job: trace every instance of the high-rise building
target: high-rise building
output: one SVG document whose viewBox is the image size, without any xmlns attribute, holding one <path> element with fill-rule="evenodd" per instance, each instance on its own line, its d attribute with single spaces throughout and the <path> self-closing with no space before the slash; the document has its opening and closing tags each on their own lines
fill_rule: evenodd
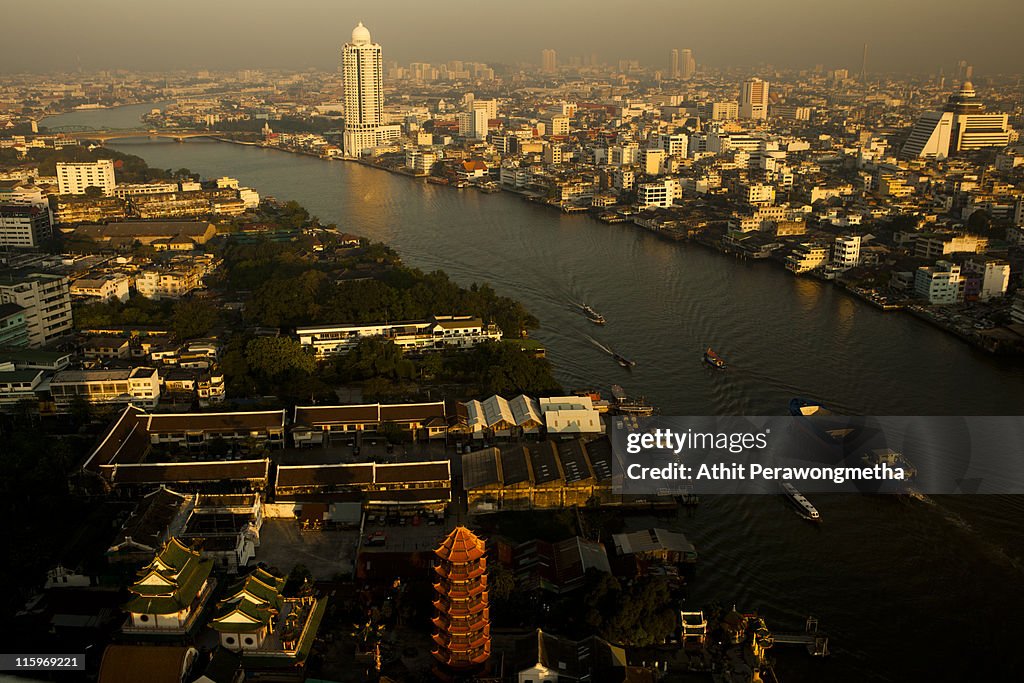
<svg viewBox="0 0 1024 683">
<path fill-rule="evenodd" d="M 68 163 L 60 162 L 56 163 L 56 169 L 58 184 L 58 193 L 62 195 L 80 195 L 85 194 L 87 188 L 92 187 L 99 188 L 107 197 L 112 195 L 116 184 L 113 160 L 100 160 L 95 162 Z"/>
<path fill-rule="evenodd" d="M 1008 115 L 1003 113 L 987 113 L 984 103 L 977 99 L 972 83 L 968 80 L 963 82 L 959 91 L 950 96 L 944 109 L 953 114 L 953 126 L 950 144 L 951 151 L 969 151 L 989 147 L 1001 147 L 1009 144 L 1010 136 L 1010 128 L 1008 122 Z"/>
<path fill-rule="evenodd" d="M 459 113 L 456 118 L 459 129 L 459 136 L 466 139 L 481 140 L 486 138 L 489 130 L 489 122 L 488 109 L 483 106 L 479 107 L 473 106 L 467 111 Z"/>
<path fill-rule="evenodd" d="M 557 70 L 557 52 L 553 49 L 544 49 L 542 52 L 542 71 L 545 73 L 555 73 Z"/>
<path fill-rule="evenodd" d="M 900 156 L 907 159 L 944 159 L 949 155 L 951 135 L 953 123 L 953 114 L 949 112 L 926 112 L 915 124 L 907 140 L 901 150 Z"/>
<path fill-rule="evenodd" d="M 698 114 L 702 119 L 723 120 L 733 120 L 737 118 L 739 114 L 738 105 L 735 101 L 726 101 L 722 102 L 709 102 L 701 103 L 698 107 Z"/>
<path fill-rule="evenodd" d="M 971 81 L 965 81 L 959 90 L 949 97 L 943 111 L 925 112 L 915 124 L 901 152 L 903 158 L 942 159 L 953 153 L 1009 145 L 1011 134 L 1007 114 L 986 112 L 984 103 L 978 100 Z"/>
<path fill-rule="evenodd" d="M 484 542 L 467 528 L 459 526 L 452 531 L 435 551 L 434 603 L 435 611 L 433 640 L 436 646 L 432 653 L 443 673 L 465 674 L 485 663 L 489 657 L 491 649 L 486 550 Z"/>
<path fill-rule="evenodd" d="M 676 79 L 681 78 L 681 55 L 679 49 L 671 49 L 671 65 L 670 70 L 671 78 Z"/>
<path fill-rule="evenodd" d="M 344 45 L 342 53 L 342 73 L 344 89 L 345 119 L 343 146 L 345 155 L 352 157 L 360 156 L 364 150 L 376 147 L 380 142 L 379 136 L 383 121 L 383 70 L 381 45 L 372 43 L 370 33 L 361 22 L 352 30 L 351 41 Z"/>
<path fill-rule="evenodd" d="M 686 48 L 681 51 L 680 60 L 680 74 L 682 79 L 687 80 L 691 79 L 696 73 L 696 63 L 691 49 Z"/>
<path fill-rule="evenodd" d="M 753 77 L 746 80 L 743 84 L 739 110 L 740 118 L 749 119 L 766 119 L 767 115 L 769 96 L 769 83 L 757 77 Z"/>
</svg>

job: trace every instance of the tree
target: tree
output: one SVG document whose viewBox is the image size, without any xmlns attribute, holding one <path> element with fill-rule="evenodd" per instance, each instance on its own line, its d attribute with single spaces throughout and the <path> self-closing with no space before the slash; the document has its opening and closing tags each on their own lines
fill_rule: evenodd
<svg viewBox="0 0 1024 683">
<path fill-rule="evenodd" d="M 373 338 L 360 339 L 355 348 L 336 361 L 335 368 L 341 381 L 356 381 L 377 378 L 397 379 L 402 375 L 403 369 L 410 363 L 403 358 L 401 349 L 392 342 Z"/>
<path fill-rule="evenodd" d="M 397 424 L 393 422 L 385 422 L 380 427 L 378 433 L 386 439 L 390 444 L 397 444 L 409 441 L 412 437 L 409 431 L 403 429 Z"/>
<path fill-rule="evenodd" d="M 585 624 L 611 642 L 640 647 L 662 644 L 675 628 L 675 616 L 667 583 L 659 578 L 642 579 L 625 588 L 611 575 L 591 570 L 588 574 L 583 603 L 585 607 Z"/>
<path fill-rule="evenodd" d="M 967 221 L 967 227 L 973 232 L 984 235 L 988 233 L 992 222 L 991 216 L 987 210 L 980 209 L 971 213 Z"/>
<path fill-rule="evenodd" d="M 65 441 L 45 434 L 43 424 L 30 428 L 18 428 L 6 435 L 0 453 L 0 461 L 4 474 L 0 481 L 0 513 L 5 521 L 5 534 L 0 546 L 4 559 L 0 564 L 0 580 L 7 589 L 0 598 L 0 618 L 8 619 L 15 609 L 22 607 L 29 595 L 41 587 L 47 570 L 59 559 L 58 553 L 67 546 L 68 520 L 81 518 L 82 511 L 68 494 L 68 478 L 72 470 L 72 458 Z"/>
<path fill-rule="evenodd" d="M 247 342 L 245 356 L 249 369 L 255 376 L 273 382 L 285 379 L 290 375 L 309 375 L 316 369 L 315 356 L 298 342 L 286 337 L 259 337 Z"/>
<path fill-rule="evenodd" d="M 503 601 L 507 600 L 515 593 L 516 583 L 513 573 L 506 567 L 499 563 L 492 566 L 489 572 L 488 582 L 489 596 L 497 601 Z"/>
<path fill-rule="evenodd" d="M 312 582 L 313 578 L 312 573 L 305 565 L 300 563 L 295 565 L 289 573 L 282 591 L 286 595 L 293 596 L 299 593 L 307 584 Z"/>
<path fill-rule="evenodd" d="M 206 335 L 217 322 L 219 311 L 211 302 L 199 299 L 181 300 L 174 305 L 172 314 L 171 327 L 177 339 L 181 341 Z"/>
<path fill-rule="evenodd" d="M 70 404 L 69 409 L 70 416 L 77 427 L 82 427 L 89 424 L 93 418 L 93 406 L 83 395 L 75 395 Z"/>
<path fill-rule="evenodd" d="M 217 436 L 208 443 L 207 450 L 208 454 L 212 456 L 223 456 L 227 454 L 230 448 L 228 443 L 222 436 Z"/>
<path fill-rule="evenodd" d="M 477 378 L 486 393 L 509 395 L 514 393 L 543 394 L 560 390 L 559 386 L 552 376 L 550 363 L 545 359 L 537 357 L 510 344 L 492 342 L 488 342 L 478 346 L 472 353 Z"/>
</svg>

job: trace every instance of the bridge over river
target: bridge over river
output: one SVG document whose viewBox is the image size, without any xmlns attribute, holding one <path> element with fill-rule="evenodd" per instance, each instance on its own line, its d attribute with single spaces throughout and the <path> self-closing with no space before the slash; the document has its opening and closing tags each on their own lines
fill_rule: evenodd
<svg viewBox="0 0 1024 683">
<path fill-rule="evenodd" d="M 59 133 L 67 137 L 104 143 L 112 139 L 143 138 L 155 139 L 160 138 L 167 138 L 181 142 L 187 139 L 200 137 L 219 138 L 224 137 L 228 134 L 219 131 L 209 130 L 163 129 L 148 128 L 96 129 L 85 126 L 67 125 L 47 128 L 50 133 Z"/>
</svg>

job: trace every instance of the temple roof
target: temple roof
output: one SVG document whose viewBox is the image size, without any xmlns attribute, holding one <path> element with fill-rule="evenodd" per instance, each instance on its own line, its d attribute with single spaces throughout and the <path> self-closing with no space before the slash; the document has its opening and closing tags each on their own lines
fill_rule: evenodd
<svg viewBox="0 0 1024 683">
<path fill-rule="evenodd" d="M 212 559 L 203 559 L 198 552 L 192 551 L 175 538 L 171 538 L 151 562 L 139 572 L 139 578 L 129 589 L 136 595 L 124 606 L 127 611 L 139 614 L 171 614 L 188 608 L 199 593 L 212 571 L 213 563 Z"/>
<path fill-rule="evenodd" d="M 218 603 L 218 613 L 211 623 L 211 627 L 219 631 L 252 631 L 269 624 L 271 616 L 282 612 L 284 600 L 281 592 L 285 584 L 285 579 L 274 575 L 258 567 L 254 572 L 250 574 L 230 588 L 227 593 L 228 597 Z"/>
<path fill-rule="evenodd" d="M 446 538 L 434 552 L 442 560 L 457 563 L 469 562 L 479 559 L 485 555 L 485 543 L 466 527 L 457 526 Z"/>
</svg>

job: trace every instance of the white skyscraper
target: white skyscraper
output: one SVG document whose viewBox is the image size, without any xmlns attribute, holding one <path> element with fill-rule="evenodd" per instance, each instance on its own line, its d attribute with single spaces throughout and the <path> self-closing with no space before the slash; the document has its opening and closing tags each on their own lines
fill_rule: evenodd
<svg viewBox="0 0 1024 683">
<path fill-rule="evenodd" d="M 344 88 L 345 122 L 343 142 L 345 156 L 359 157 L 365 149 L 370 149 L 380 144 L 380 131 L 383 121 L 383 71 L 381 45 L 372 43 L 369 31 L 360 22 L 352 31 L 351 42 L 344 45 L 342 55 L 342 72 Z"/>
<path fill-rule="evenodd" d="M 769 83 L 758 78 L 754 77 L 746 80 L 743 85 L 739 111 L 740 118 L 749 119 L 766 119 L 767 115 L 769 95 Z"/>
</svg>

